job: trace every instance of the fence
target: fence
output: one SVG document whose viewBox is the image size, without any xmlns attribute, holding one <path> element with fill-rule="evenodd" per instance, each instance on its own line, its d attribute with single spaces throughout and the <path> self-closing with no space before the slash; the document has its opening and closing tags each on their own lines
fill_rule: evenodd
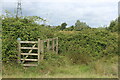
<svg viewBox="0 0 120 80">
<path fill-rule="evenodd" d="M 22 40 L 18 39 L 18 50 L 19 51 L 18 55 L 19 59 L 18 57 L 18 63 L 20 63 L 24 66 L 37 66 L 37 64 L 27 64 L 29 63 L 25 64 L 25 62 L 31 62 L 29 61 L 34 62 L 38 62 L 38 65 L 44 58 L 44 53 L 48 51 L 52 51 L 56 53 L 57 55 L 58 53 L 58 37 L 56 38 L 54 38 L 43 40 L 38 39 L 38 41 L 20 41 Z"/>
</svg>

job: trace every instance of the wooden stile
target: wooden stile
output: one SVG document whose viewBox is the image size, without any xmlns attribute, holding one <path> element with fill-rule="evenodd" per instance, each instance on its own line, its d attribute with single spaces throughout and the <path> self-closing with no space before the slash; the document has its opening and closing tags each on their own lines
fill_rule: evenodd
<svg viewBox="0 0 120 80">
<path fill-rule="evenodd" d="M 56 52 L 57 55 L 58 53 L 58 37 L 56 38 L 52 38 L 44 40 L 37 39 L 39 40 L 37 41 L 24 41 L 18 40 L 18 55 L 19 59 L 18 57 L 18 63 L 22 63 L 23 66 L 37 66 L 37 64 L 28 64 L 29 62 L 33 61 L 37 61 L 39 65 L 40 61 L 42 61 L 44 58 L 44 52 L 49 51 L 52 49 L 52 51 Z M 23 43 L 28 44 L 35 44 L 31 47 L 21 47 L 21 44 L 25 44 Z M 28 53 L 27 52 L 21 53 L 21 49 L 30 49 Z M 27 56 L 37 56 L 37 60 L 36 58 L 32 59 L 29 59 L 31 58 Z M 32 54 L 32 50 L 35 50 L 33 49 L 37 50 L 37 53 L 35 53 L 33 52 Z M 46 42 L 47 44 L 47 46 L 43 44 Z M 34 47 L 37 45 L 38 43 L 38 47 Z M 21 55 L 23 55 L 23 58 L 21 58 Z M 27 64 L 26 64 L 23 62 L 27 62 Z M 47 48 L 47 50 L 45 49 L 43 48 Z M 52 43 L 52 44 L 49 43 L 53 42 Z"/>
</svg>

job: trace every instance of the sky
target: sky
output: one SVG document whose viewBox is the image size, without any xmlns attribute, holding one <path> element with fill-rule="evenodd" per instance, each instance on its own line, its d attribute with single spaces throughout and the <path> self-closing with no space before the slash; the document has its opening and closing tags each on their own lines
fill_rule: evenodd
<svg viewBox="0 0 120 80">
<path fill-rule="evenodd" d="M 120 2 L 119 0 L 118 7 L 118 14 L 120 17 Z"/>
<path fill-rule="evenodd" d="M 82 21 L 80 22 L 85 22 L 91 27 L 103 27 L 110 24 L 110 22 L 118 17 L 118 4 L 119 0 L 21 0 L 22 2 L 22 8 L 23 16 L 39 16 L 47 20 L 47 22 L 46 24 L 55 26 L 60 25 L 62 24 L 60 23 L 66 22 L 68 25 L 69 26 L 75 25 L 75 22 L 78 20 Z M 2 0 L 2 10 L 7 10 L 13 13 L 16 11 L 17 3 L 18 0 Z"/>
</svg>

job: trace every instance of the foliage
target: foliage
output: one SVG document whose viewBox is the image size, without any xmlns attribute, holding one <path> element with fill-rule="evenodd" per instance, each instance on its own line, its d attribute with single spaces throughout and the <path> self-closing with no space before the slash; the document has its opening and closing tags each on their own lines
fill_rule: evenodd
<svg viewBox="0 0 120 80">
<path fill-rule="evenodd" d="M 90 65 L 86 65 L 82 64 L 78 65 L 73 64 L 65 63 L 66 65 L 67 66 L 63 65 L 58 66 L 58 63 L 57 65 L 55 60 L 45 61 L 47 60 L 41 62 L 40 65 L 41 66 L 33 67 L 23 67 L 18 64 L 13 63 L 15 62 L 8 63 L 6 64 L 5 62 L 2 68 L 2 77 L 5 78 L 49 78 L 47 77 L 52 78 L 77 78 L 75 77 L 80 78 L 117 78 L 118 74 L 118 72 L 117 68 L 118 70 L 117 60 L 116 63 L 112 63 L 110 62 L 117 59 L 117 57 L 111 56 L 113 57 L 108 57 L 107 62 L 106 59 L 98 60 L 100 61 L 95 61 L 91 63 L 88 64 Z M 69 62 L 69 60 L 66 60 L 66 62 Z M 61 57 L 60 59 L 62 59 Z M 54 62 L 55 61 L 55 64 Z"/>
<path fill-rule="evenodd" d="M 64 56 L 60 56 L 53 52 L 49 51 L 50 52 L 46 52 L 44 55 L 46 56 L 44 56 L 44 60 L 54 66 L 59 66 L 67 64 L 66 63 Z"/>
<path fill-rule="evenodd" d="M 68 31 L 73 31 L 74 30 L 74 26 L 71 26 L 65 29 L 63 30 Z"/>
<path fill-rule="evenodd" d="M 22 19 L 20 18 L 8 17 L 4 17 L 2 21 L 2 45 L 3 45 L 2 48 L 2 53 L 3 61 L 12 60 L 16 59 L 17 57 L 18 52 L 17 47 L 17 38 L 21 38 L 21 40 L 29 40 L 27 41 L 31 40 L 35 41 L 39 39 L 37 38 L 43 39 L 50 38 L 54 36 L 53 32 L 54 32 L 51 28 L 47 28 L 41 25 L 39 25 L 36 23 L 34 22 L 39 20 L 39 17 L 34 16 L 32 17 L 26 17 Z"/>
<path fill-rule="evenodd" d="M 84 30 L 90 28 L 85 22 L 80 22 L 80 20 L 77 20 L 75 24 L 76 25 L 73 25 L 63 30 L 68 31 L 79 31 Z"/>
<path fill-rule="evenodd" d="M 54 30 L 58 31 L 62 30 L 62 31 L 66 29 L 67 23 L 62 23 L 62 24 L 54 27 Z"/>
<path fill-rule="evenodd" d="M 46 27 L 43 25 L 42 25 L 35 23 L 42 20 L 44 20 L 39 17 L 35 16 L 20 18 L 16 18 L 9 16 L 4 16 L 3 20 L 2 21 L 2 29 L 3 27 L 2 36 L 2 42 L 3 46 L 2 47 L 2 51 L 3 61 L 14 60 L 12 59 L 17 59 L 18 50 L 17 49 L 17 39 L 18 37 L 22 39 L 20 40 L 29 40 L 36 41 L 39 39 L 37 38 L 44 39 L 55 37 L 59 37 L 59 54 L 63 54 L 64 55 L 70 59 L 72 59 L 71 62 L 77 64 L 87 64 L 92 61 L 100 58 L 106 56 L 110 55 L 112 56 L 118 54 L 118 50 L 117 49 L 118 45 L 117 45 L 118 43 L 117 38 L 118 40 L 118 36 L 116 32 L 109 32 L 111 31 L 104 29 L 106 28 L 89 28 L 86 24 L 79 21 L 77 21 L 76 26 L 77 27 L 83 27 L 81 26 L 88 27 L 80 31 L 74 31 L 76 30 L 74 26 L 71 26 L 71 27 L 64 30 L 65 31 L 60 31 L 60 28 L 61 26 L 59 26 L 56 28 Z M 63 26 L 66 26 L 68 24 L 64 23 L 61 25 Z M 70 30 L 72 31 L 69 31 Z"/>
<path fill-rule="evenodd" d="M 79 31 L 83 29 L 89 28 L 89 27 L 86 23 L 82 22 L 79 21 L 81 20 L 77 20 L 75 24 L 75 30 Z"/>
<path fill-rule="evenodd" d="M 74 33 L 71 33 L 67 31 L 60 32 L 56 35 L 59 37 L 59 53 L 63 53 L 63 52 L 67 54 L 72 55 L 71 57 L 76 61 L 73 62 L 76 62 L 80 60 L 82 60 L 82 58 L 80 57 L 84 56 L 83 61 L 84 59 L 84 63 L 86 63 L 89 61 L 98 59 L 105 56 L 112 55 L 110 56 L 118 54 L 118 49 L 117 51 L 118 44 L 117 46 L 118 42 L 117 40 L 118 36 L 117 33 L 112 33 L 104 29 L 105 30 L 101 29 L 103 30 L 95 29 L 87 29 L 79 32 L 71 31 Z M 88 57 L 89 60 L 87 60 Z M 86 62 L 85 61 L 86 58 Z"/>
<path fill-rule="evenodd" d="M 61 26 L 61 30 L 64 30 L 66 28 L 67 24 L 66 23 L 62 23 Z"/>
<path fill-rule="evenodd" d="M 117 19 L 112 21 L 111 21 L 109 26 L 108 29 L 109 30 L 112 32 L 117 32 L 118 30 L 118 20 Z"/>
<path fill-rule="evenodd" d="M 98 60 L 91 64 L 91 65 L 94 69 L 94 71 L 96 74 L 107 75 L 116 75 L 117 77 L 118 73 L 118 66 L 117 68 L 118 64 L 118 56 L 108 56 L 104 57 Z M 109 65 L 111 66 L 108 66 Z"/>
<path fill-rule="evenodd" d="M 85 23 L 78 21 L 77 21 L 75 25 L 65 29 L 66 23 L 64 23 L 60 26 L 56 26 L 56 28 L 51 28 L 51 26 L 46 27 L 45 25 L 36 24 L 38 23 L 45 20 L 37 16 L 28 16 L 21 18 L 15 18 L 13 14 L 13 17 L 8 11 L 5 17 L 3 14 L 2 23 L 2 59 L 4 64 L 3 67 L 3 73 L 4 77 L 8 76 L 14 78 L 12 77 L 17 77 L 21 78 L 26 77 L 24 78 L 33 77 L 51 77 L 62 77 L 85 77 L 83 78 L 90 77 L 101 77 L 101 75 L 105 77 L 110 77 L 117 76 L 117 62 L 117 57 L 112 57 L 118 55 L 118 37 L 116 25 L 116 21 L 111 22 L 110 27 L 106 28 L 89 28 Z M 59 39 L 59 55 L 58 55 L 53 52 L 48 52 L 44 53 L 44 61 L 40 62 L 40 65 L 36 67 L 23 68 L 23 67 L 16 63 L 17 56 L 18 52 L 17 47 L 17 38 L 21 38 L 21 40 L 30 41 L 36 41 L 39 39 L 37 38 L 44 39 L 51 38 L 54 37 L 58 37 Z M 9 61 L 9 63 L 4 63 L 5 61 Z M 88 74 L 92 74 L 88 76 L 85 75 Z M 15 60 L 15 62 L 12 61 Z M 16 72 L 16 74 L 13 73 Z M 75 74 L 78 73 L 78 75 Z M 62 26 L 63 28 L 60 27 Z M 109 76 L 112 75 L 114 76 Z"/>
</svg>

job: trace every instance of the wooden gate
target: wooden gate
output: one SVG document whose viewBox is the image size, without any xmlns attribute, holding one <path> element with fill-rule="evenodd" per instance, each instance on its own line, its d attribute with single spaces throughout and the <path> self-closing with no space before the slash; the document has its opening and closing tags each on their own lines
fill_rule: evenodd
<svg viewBox="0 0 120 80">
<path fill-rule="evenodd" d="M 24 66 L 37 66 L 40 62 L 41 61 L 44 59 L 44 52 L 50 51 L 51 50 L 55 52 L 57 55 L 58 51 L 58 38 L 53 38 L 49 39 L 43 40 L 38 39 L 38 41 L 21 41 L 19 38 L 18 43 L 18 52 L 19 50 L 18 57 L 18 63 L 20 63 Z"/>
</svg>

